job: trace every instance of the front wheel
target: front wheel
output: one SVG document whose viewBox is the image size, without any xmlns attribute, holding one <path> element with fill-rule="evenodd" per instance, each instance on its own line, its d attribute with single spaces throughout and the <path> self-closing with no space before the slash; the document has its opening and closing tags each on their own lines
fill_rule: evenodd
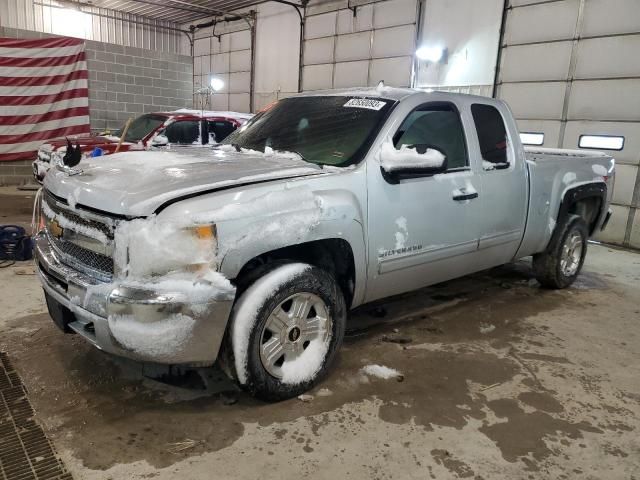
<svg viewBox="0 0 640 480">
<path fill-rule="evenodd" d="M 343 340 L 346 318 L 346 308 L 343 294 L 332 275 L 325 271 L 307 264 L 292 263 L 277 267 L 259 279 L 242 294 L 234 307 L 231 320 L 230 350 L 233 356 L 232 366 L 238 383 L 255 396 L 264 400 L 275 401 L 294 397 L 308 390 L 320 380 L 330 367 Z"/>
<path fill-rule="evenodd" d="M 558 235 L 554 238 L 545 252 L 534 255 L 533 260 L 533 267 L 536 278 L 544 287 L 557 289 L 566 288 L 574 282 L 580 272 L 583 265 L 587 250 L 588 228 L 582 217 L 575 215 L 569 215 L 562 225 L 558 225 L 559 230 Z"/>
</svg>

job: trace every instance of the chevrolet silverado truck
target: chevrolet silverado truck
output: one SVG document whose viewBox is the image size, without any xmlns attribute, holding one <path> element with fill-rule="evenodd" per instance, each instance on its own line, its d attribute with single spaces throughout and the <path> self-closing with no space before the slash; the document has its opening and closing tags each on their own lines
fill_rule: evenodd
<svg viewBox="0 0 640 480">
<path fill-rule="evenodd" d="M 536 279 L 546 288 L 565 288 L 575 280 L 585 260 L 588 237 L 606 226 L 614 181 L 614 160 L 601 152 L 522 148 L 513 116 L 504 102 L 477 96 L 381 87 L 374 89 L 316 92 L 283 99 L 235 131 L 219 146 L 212 148 L 114 154 L 109 162 L 84 160 L 73 170 L 60 165 L 47 176 L 36 207 L 40 227 L 34 244 L 37 269 L 52 319 L 64 332 L 79 334 L 100 350 L 139 361 L 173 365 L 206 366 L 218 362 L 242 387 L 261 399 L 278 400 L 295 396 L 317 384 L 330 367 L 343 340 L 348 311 L 362 304 L 531 256 Z"/>
<path fill-rule="evenodd" d="M 123 152 L 130 150 L 144 150 L 153 147 L 157 148 L 186 145 L 204 145 L 220 142 L 254 115 L 235 112 L 218 112 L 181 109 L 175 111 L 144 114 L 134 119 L 121 140 L 124 128 L 110 134 L 90 135 L 75 135 L 68 138 L 75 144 L 79 146 L 82 152 L 87 155 L 101 156 L 113 154 L 116 150 Z M 32 164 L 33 174 L 36 181 L 41 184 L 49 168 L 66 153 L 67 138 L 58 138 L 47 141 L 39 147 L 36 158 Z"/>
</svg>

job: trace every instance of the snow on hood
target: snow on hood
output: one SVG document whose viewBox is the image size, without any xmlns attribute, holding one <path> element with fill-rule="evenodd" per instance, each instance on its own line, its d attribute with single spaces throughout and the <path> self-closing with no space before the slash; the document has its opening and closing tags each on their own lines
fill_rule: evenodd
<svg viewBox="0 0 640 480">
<path fill-rule="evenodd" d="M 111 155 L 106 159 L 87 159 L 78 164 L 83 173 L 71 175 L 57 169 L 52 169 L 45 178 L 45 187 L 55 195 L 65 199 L 73 196 L 75 203 L 112 213 L 130 216 L 148 216 L 164 203 L 173 199 L 221 187 L 325 173 L 320 167 L 303 161 L 289 154 L 250 152 L 231 152 L 227 150 L 199 149 L 185 147 L 159 152 L 155 151 L 127 152 Z"/>
</svg>

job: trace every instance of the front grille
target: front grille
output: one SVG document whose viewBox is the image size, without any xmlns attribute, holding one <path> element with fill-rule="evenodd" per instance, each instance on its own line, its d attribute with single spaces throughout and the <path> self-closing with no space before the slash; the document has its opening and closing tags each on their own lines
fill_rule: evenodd
<svg viewBox="0 0 640 480">
<path fill-rule="evenodd" d="M 68 241 L 58 239 L 50 237 L 51 242 L 55 249 L 63 255 L 62 261 L 66 263 L 76 263 L 69 266 L 80 267 L 85 266 L 92 270 L 96 270 L 104 275 L 109 276 L 113 275 L 114 264 L 112 258 L 82 247 Z"/>
<path fill-rule="evenodd" d="M 62 215 L 71 221 L 80 225 L 85 226 L 100 231 L 106 235 L 109 239 L 113 240 L 113 232 L 111 227 L 105 223 L 94 220 L 91 220 L 78 215 L 72 211 L 65 208 L 60 207 L 57 200 L 52 195 L 47 192 L 45 192 L 44 200 L 54 213 Z"/>
<path fill-rule="evenodd" d="M 91 249 L 74 242 L 72 238 L 58 237 L 49 230 L 49 224 L 47 224 L 48 238 L 60 261 L 77 270 L 103 281 L 110 281 L 114 272 L 114 263 L 111 256 Z M 105 216 L 103 221 L 92 218 L 95 214 L 84 216 L 67 207 L 64 202 L 45 191 L 43 200 L 56 216 L 62 217 L 68 221 L 76 224 L 80 227 L 86 227 L 105 235 L 109 243 L 113 242 L 113 227 L 115 220 Z M 72 227 L 68 230 L 77 230 Z"/>
</svg>

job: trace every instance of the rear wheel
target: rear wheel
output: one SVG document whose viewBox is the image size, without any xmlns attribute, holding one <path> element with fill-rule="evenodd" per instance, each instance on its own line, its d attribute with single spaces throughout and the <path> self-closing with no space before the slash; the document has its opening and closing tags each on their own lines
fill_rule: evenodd
<svg viewBox="0 0 640 480">
<path fill-rule="evenodd" d="M 346 319 L 346 309 L 343 295 L 334 278 L 328 272 L 306 264 L 293 263 L 277 267 L 257 280 L 243 293 L 234 307 L 228 348 L 233 356 L 232 366 L 236 377 L 241 386 L 258 398 L 271 401 L 281 400 L 299 395 L 310 388 L 322 378 L 329 368 L 342 342 Z"/>
<path fill-rule="evenodd" d="M 569 215 L 562 224 L 558 226 L 559 230 L 545 252 L 534 255 L 533 260 L 533 268 L 537 279 L 544 287 L 557 289 L 566 288 L 574 282 L 581 270 L 587 250 L 588 228 L 582 217 L 575 215 Z"/>
</svg>

